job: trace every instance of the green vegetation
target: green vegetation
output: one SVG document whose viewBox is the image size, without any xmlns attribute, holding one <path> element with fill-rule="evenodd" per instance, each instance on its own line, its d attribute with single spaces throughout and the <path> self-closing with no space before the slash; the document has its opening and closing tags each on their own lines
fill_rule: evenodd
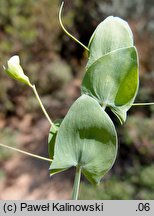
<svg viewBox="0 0 154 216">
<path fill-rule="evenodd" d="M 26 68 L 26 72 L 39 87 L 43 95 L 51 94 L 51 91 L 60 91 L 59 88 L 63 86 L 72 76 L 70 68 L 66 62 L 61 60 L 60 54 L 58 54 L 61 44 L 59 39 L 61 32 L 60 26 L 58 22 L 58 0 L 26 0 L 28 1 L 21 0 L 9 1 L 2 0 L 0 3 L 0 51 L 0 65 L 3 65 L 13 54 L 18 54 L 22 60 L 22 64 L 24 69 Z M 17 104 L 17 100 L 18 96 L 22 96 L 26 90 L 26 88 L 6 78 L 3 73 L 0 73 L 0 114 L 4 116 L 9 112 L 18 115 L 14 105 Z M 28 108 L 27 102 L 22 104 L 22 109 L 26 112 Z M 18 86 L 18 93 L 16 90 L 15 86 Z M 65 70 L 61 70 L 62 67 Z M 9 93 L 9 92 L 11 92 L 11 97 Z M 49 84 L 47 85 L 46 80 Z"/>
<path fill-rule="evenodd" d="M 154 198 L 154 172 L 151 171 L 154 170 L 154 165 L 153 165 L 145 167 L 136 169 L 132 168 L 127 170 L 127 174 L 126 172 L 125 175 L 117 177 L 115 176 L 109 177 L 101 183 L 101 185 L 96 187 L 86 183 L 82 183 L 81 186 L 81 192 L 79 198 L 80 199 L 98 199 L 102 200 L 104 199 L 111 200 L 109 199 L 115 200 L 134 199 L 138 200 L 143 199 L 149 199 L 149 200 Z"/>
</svg>

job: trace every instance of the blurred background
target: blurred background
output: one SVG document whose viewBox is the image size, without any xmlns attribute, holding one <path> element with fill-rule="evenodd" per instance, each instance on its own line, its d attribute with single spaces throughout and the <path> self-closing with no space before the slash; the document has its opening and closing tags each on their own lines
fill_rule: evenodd
<svg viewBox="0 0 154 216">
<path fill-rule="evenodd" d="M 58 12 L 61 2 L 57 0 L 0 0 L 0 95 L 0 142 L 15 147 L 37 154 L 48 157 L 47 148 L 47 141 L 49 130 L 49 125 L 42 112 L 30 88 L 9 78 L 3 72 L 2 67 L 11 56 L 16 54 L 20 56 L 23 68 L 30 78 L 32 83 L 36 84 L 37 88 L 45 107 L 53 120 L 64 117 L 72 103 L 80 94 L 80 84 L 85 71 L 85 67 L 87 60 L 87 55 L 86 51 L 66 35 L 62 30 L 58 21 Z M 119 139 L 119 151 L 116 162 L 111 170 L 103 180 L 99 187 L 93 186 L 82 177 L 82 181 L 80 189 L 80 199 L 154 199 L 154 106 L 140 107 L 134 107 L 129 111 L 127 121 L 122 127 L 113 115 L 112 118 L 117 127 Z M 138 50 L 140 62 L 140 88 L 135 102 L 149 102 L 154 101 L 154 13 L 154 0 L 75 0 L 65 0 L 65 4 L 63 14 L 63 21 L 67 29 L 77 38 L 87 46 L 89 39 L 97 25 L 109 15 L 119 16 L 128 21 L 134 35 L 135 44 Z M 71 193 L 74 176 L 74 169 L 56 175 L 50 178 L 48 170 L 49 166 L 48 162 L 41 161 L 0 147 L 0 199 L 69 199 Z"/>
</svg>

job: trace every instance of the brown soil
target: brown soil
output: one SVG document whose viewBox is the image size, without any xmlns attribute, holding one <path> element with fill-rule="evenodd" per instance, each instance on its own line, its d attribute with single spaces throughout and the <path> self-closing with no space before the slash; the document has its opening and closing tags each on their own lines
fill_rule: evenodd
<svg viewBox="0 0 154 216">
<path fill-rule="evenodd" d="M 37 199 L 52 199 L 50 200 L 59 199 L 69 199 L 71 194 L 71 189 L 72 185 L 71 181 L 73 176 L 71 171 L 69 171 L 56 175 L 51 178 L 49 175 L 49 164 L 48 162 L 37 159 L 18 153 L 14 153 L 10 159 L 0 164 L 1 169 L 5 172 L 5 177 L 0 182 L 0 200 L 12 199 L 16 200 L 17 199 L 28 199 L 32 200 Z M 42 120 L 38 124 L 40 124 L 42 128 L 36 127 L 36 129 L 31 128 L 31 132 L 26 133 L 19 137 L 19 140 L 22 140 L 22 146 L 19 148 L 24 150 L 38 154 L 43 156 L 48 157 L 47 152 L 47 141 L 45 135 L 42 139 L 42 134 L 46 134 L 49 129 L 47 120 Z M 40 129 L 42 130 L 40 134 Z"/>
<path fill-rule="evenodd" d="M 53 200 L 58 199 L 70 199 L 74 175 L 74 171 L 71 170 L 63 172 L 52 177 L 49 176 L 49 163 L 45 161 L 41 160 L 19 153 L 13 152 L 11 158 L 4 161 L 0 161 L 0 169 L 5 172 L 5 177 L 0 179 L 0 199 L 2 200 L 11 199 L 9 200 L 26 199 L 30 200 L 41 199 L 49 199 Z M 16 116 L 10 117 L 7 124 L 13 128 L 20 130 L 20 135 L 17 136 L 17 148 L 39 155 L 46 157 L 48 157 L 48 150 L 47 141 L 49 129 L 49 125 L 45 117 L 40 120 L 33 119 L 32 114 L 25 114 L 22 120 Z M 58 110 L 54 113 L 52 113 L 55 118 L 53 119 L 64 116 L 71 105 L 79 93 L 79 88 L 78 88 L 80 84 L 78 80 L 71 83 L 73 83 L 66 91 L 67 97 L 63 104 L 59 103 L 59 107 L 56 105 L 57 103 L 52 102 L 52 107 L 49 107 L 53 110 Z M 1 120 L 1 128 L 5 127 Z"/>
</svg>

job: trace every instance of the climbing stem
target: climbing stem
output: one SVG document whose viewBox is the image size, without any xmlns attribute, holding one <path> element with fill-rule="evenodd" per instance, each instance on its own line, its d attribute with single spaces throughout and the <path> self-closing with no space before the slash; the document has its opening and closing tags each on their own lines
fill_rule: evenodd
<svg viewBox="0 0 154 216">
<path fill-rule="evenodd" d="M 73 188 L 72 199 L 73 200 L 77 200 L 78 198 L 79 188 L 80 184 L 81 172 L 81 168 L 82 167 L 78 166 L 77 165 L 76 170 L 74 182 Z"/>
<path fill-rule="evenodd" d="M 43 105 L 41 100 L 36 89 L 35 85 L 33 85 L 31 86 L 38 101 L 40 106 L 46 117 L 52 127 L 54 127 L 54 129 L 56 129 L 53 122 L 52 121 L 49 116 Z"/>
<path fill-rule="evenodd" d="M 66 30 L 62 22 L 62 11 L 64 4 L 64 2 L 62 2 L 59 12 L 59 21 L 61 26 L 65 33 L 75 41 L 78 43 L 84 48 L 88 51 L 89 51 L 88 47 L 87 47 L 72 35 Z"/>
<path fill-rule="evenodd" d="M 0 143 L 0 146 L 6 148 L 19 152 L 32 157 L 43 160 L 51 162 L 52 160 L 48 158 L 47 158 L 37 155 L 24 151 L 10 146 L 3 144 Z"/>
<path fill-rule="evenodd" d="M 154 105 L 154 102 L 149 102 L 151 103 L 135 103 L 131 105 L 133 106 L 143 106 Z"/>
</svg>

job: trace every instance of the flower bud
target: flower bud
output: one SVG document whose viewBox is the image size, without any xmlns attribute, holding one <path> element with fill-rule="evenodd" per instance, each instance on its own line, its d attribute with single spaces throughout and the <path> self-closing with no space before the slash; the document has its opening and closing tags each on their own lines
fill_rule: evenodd
<svg viewBox="0 0 154 216">
<path fill-rule="evenodd" d="M 7 74 L 14 79 L 24 83 L 30 86 L 32 86 L 32 85 L 29 80 L 29 78 L 25 75 L 21 66 L 20 65 L 20 61 L 19 56 L 16 55 L 12 57 L 8 60 L 7 65 L 8 63 L 8 67 L 6 68 L 3 66 L 4 69 Z"/>
</svg>

